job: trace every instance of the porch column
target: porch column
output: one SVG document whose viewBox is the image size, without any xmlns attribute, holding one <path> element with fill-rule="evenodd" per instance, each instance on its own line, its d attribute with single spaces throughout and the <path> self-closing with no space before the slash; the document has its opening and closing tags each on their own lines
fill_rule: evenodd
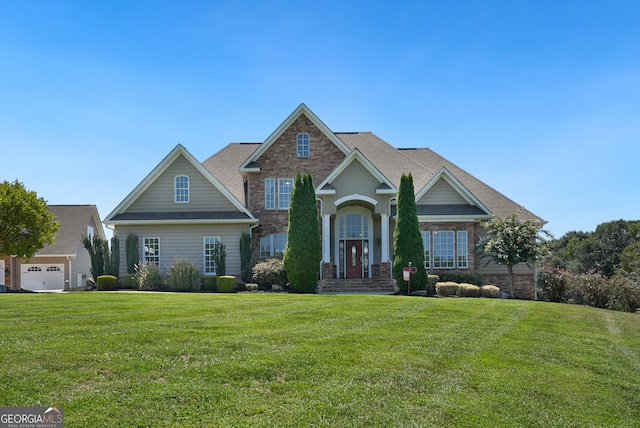
<svg viewBox="0 0 640 428">
<path fill-rule="evenodd" d="M 384 263 L 390 261 L 389 254 L 389 214 L 380 214 L 381 220 L 381 262 Z"/>
<path fill-rule="evenodd" d="M 330 214 L 323 214 L 322 229 L 322 254 L 323 262 L 327 263 L 331 261 L 330 250 Z"/>
</svg>

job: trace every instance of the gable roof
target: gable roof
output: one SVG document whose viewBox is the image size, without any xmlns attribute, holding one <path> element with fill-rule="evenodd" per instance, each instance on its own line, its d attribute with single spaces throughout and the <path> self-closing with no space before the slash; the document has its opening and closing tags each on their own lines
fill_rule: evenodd
<svg viewBox="0 0 640 428">
<path fill-rule="evenodd" d="M 414 190 L 416 194 L 424 189 L 430 181 L 440 173 L 444 167 L 452 177 L 478 201 L 492 214 L 503 218 L 520 210 L 520 217 L 543 220 L 537 216 L 519 205 L 496 190 L 430 149 L 424 148 L 399 149 L 392 146 L 371 132 L 352 132 L 350 133 L 335 133 L 352 149 L 358 148 L 367 159 L 393 183 L 399 183 L 402 173 L 411 173 L 414 180 Z"/>
<path fill-rule="evenodd" d="M 231 143 L 207 159 L 202 163 L 204 167 L 224 185 L 234 196 L 238 200 L 244 204 L 245 200 L 243 178 L 239 170 L 239 166 L 258 148 L 261 146 L 261 143 Z"/>
<path fill-rule="evenodd" d="M 244 214 L 244 218 L 257 221 L 238 199 L 215 177 L 189 152 L 179 143 L 132 191 L 104 220 L 104 224 L 112 224 L 118 221 L 127 221 L 134 220 L 138 221 L 161 220 L 148 218 L 144 215 L 140 218 L 132 218 L 126 215 L 125 211 L 165 172 L 173 163 L 181 155 L 218 190 L 231 202 L 234 207 Z"/>
<path fill-rule="evenodd" d="M 446 167 L 443 166 L 438 173 L 435 174 L 416 194 L 416 200 L 420 200 L 440 179 L 444 179 L 453 189 L 460 196 L 471 206 L 477 207 L 476 215 L 480 212 L 487 216 L 491 216 L 490 210 L 477 198 L 462 185 L 459 180 L 448 171 Z"/>
<path fill-rule="evenodd" d="M 326 179 L 316 187 L 316 194 L 335 194 L 335 190 L 330 184 L 341 174 L 342 174 L 349 165 L 354 162 L 358 162 L 363 165 L 366 170 L 381 183 L 376 190 L 376 193 L 383 194 L 393 194 L 397 193 L 397 188 L 356 148 L 328 175 Z"/>
<path fill-rule="evenodd" d="M 64 256 L 75 257 L 77 254 L 77 249 L 82 245 L 81 241 L 81 237 L 87 235 L 87 226 L 91 226 L 93 219 L 94 233 L 106 240 L 104 231 L 95 205 L 49 205 L 48 208 L 55 216 L 55 221 L 61 222 L 53 244 L 47 245 L 35 253 L 34 257 L 59 256 Z"/>
<path fill-rule="evenodd" d="M 305 115 L 322 133 L 347 156 L 352 150 L 339 138 L 303 103 L 296 108 L 274 132 L 240 165 L 240 171 L 251 172 L 256 172 L 260 170 L 256 163 L 255 163 L 260 157 L 301 115 Z"/>
</svg>

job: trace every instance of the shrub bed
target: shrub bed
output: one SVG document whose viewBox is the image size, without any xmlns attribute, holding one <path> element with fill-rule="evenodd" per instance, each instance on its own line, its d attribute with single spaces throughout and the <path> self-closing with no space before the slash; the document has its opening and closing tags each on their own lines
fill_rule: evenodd
<svg viewBox="0 0 640 428">
<path fill-rule="evenodd" d="M 463 284 L 459 284 L 459 287 L 456 293 L 457 296 L 462 297 L 479 297 L 480 293 L 480 289 L 478 286 L 471 284 L 465 283 L 461 283 Z"/>
<path fill-rule="evenodd" d="M 480 297 L 495 298 L 499 298 L 500 294 L 500 288 L 494 285 L 484 285 L 480 287 Z"/>
<path fill-rule="evenodd" d="M 437 295 L 442 296 L 452 296 L 457 295 L 457 292 L 460 286 L 458 283 L 452 282 L 438 282 L 436 285 L 436 291 Z"/>
<path fill-rule="evenodd" d="M 110 275 L 102 275 L 97 277 L 97 289 L 100 291 L 104 291 L 117 290 L 117 277 Z"/>
<path fill-rule="evenodd" d="M 124 275 L 124 288 L 127 289 L 133 289 L 137 288 L 137 282 L 136 284 L 135 274 L 128 274 L 130 273 Z"/>
<path fill-rule="evenodd" d="M 168 290 L 179 291 L 200 291 L 201 287 L 201 275 L 199 270 L 193 262 L 183 259 L 177 259 L 171 266 L 167 275 L 166 281 Z"/>
<path fill-rule="evenodd" d="M 271 258 L 258 263 L 252 268 L 252 278 L 251 282 L 256 283 L 260 286 L 261 289 L 267 290 L 271 290 L 272 285 L 279 285 L 283 286 L 287 284 L 287 276 L 282 260 L 277 258 Z"/>
<path fill-rule="evenodd" d="M 202 290 L 204 291 L 213 292 L 217 291 L 217 276 L 203 276 L 202 279 Z"/>
<path fill-rule="evenodd" d="M 228 293 L 230 293 L 234 291 L 235 281 L 235 276 L 219 276 L 217 282 L 217 288 L 219 292 Z"/>
</svg>

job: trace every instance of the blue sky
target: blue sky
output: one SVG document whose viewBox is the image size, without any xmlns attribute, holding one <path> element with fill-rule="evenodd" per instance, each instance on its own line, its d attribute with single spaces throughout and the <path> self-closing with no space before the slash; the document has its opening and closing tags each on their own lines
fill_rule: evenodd
<svg viewBox="0 0 640 428">
<path fill-rule="evenodd" d="M 321 1 L 121 1 L 4 1 L 0 6 L 0 180 L 19 180 L 52 204 L 96 204 L 103 219 L 180 142 L 201 162 L 230 142 L 263 141 L 302 101 L 334 131 L 372 131 L 396 147 L 429 147 L 548 221 L 547 228 L 557 237 L 571 230 L 593 231 L 599 223 L 617 219 L 640 219 L 640 3 L 636 1 Z"/>
</svg>

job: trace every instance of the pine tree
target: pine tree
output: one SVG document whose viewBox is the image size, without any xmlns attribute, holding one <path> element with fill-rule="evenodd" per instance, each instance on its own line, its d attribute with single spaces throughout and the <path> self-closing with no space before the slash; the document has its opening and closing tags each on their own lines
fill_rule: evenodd
<svg viewBox="0 0 640 428">
<path fill-rule="evenodd" d="M 310 173 L 301 175 L 297 172 L 292 193 L 289 214 L 288 233 L 283 262 L 291 288 L 295 291 L 306 293 L 314 293 L 319 276 L 319 265 L 321 258 L 321 246 L 318 222 L 318 213 L 312 177 Z"/>
<path fill-rule="evenodd" d="M 408 282 L 403 280 L 403 267 L 409 266 L 409 262 L 417 268 L 417 272 L 411 275 L 411 290 L 425 290 L 427 283 L 427 275 L 424 265 L 424 254 L 421 234 L 419 227 L 412 175 L 402 174 L 398 193 L 396 223 L 394 231 L 393 264 L 392 270 L 401 292 L 408 293 Z"/>
</svg>

